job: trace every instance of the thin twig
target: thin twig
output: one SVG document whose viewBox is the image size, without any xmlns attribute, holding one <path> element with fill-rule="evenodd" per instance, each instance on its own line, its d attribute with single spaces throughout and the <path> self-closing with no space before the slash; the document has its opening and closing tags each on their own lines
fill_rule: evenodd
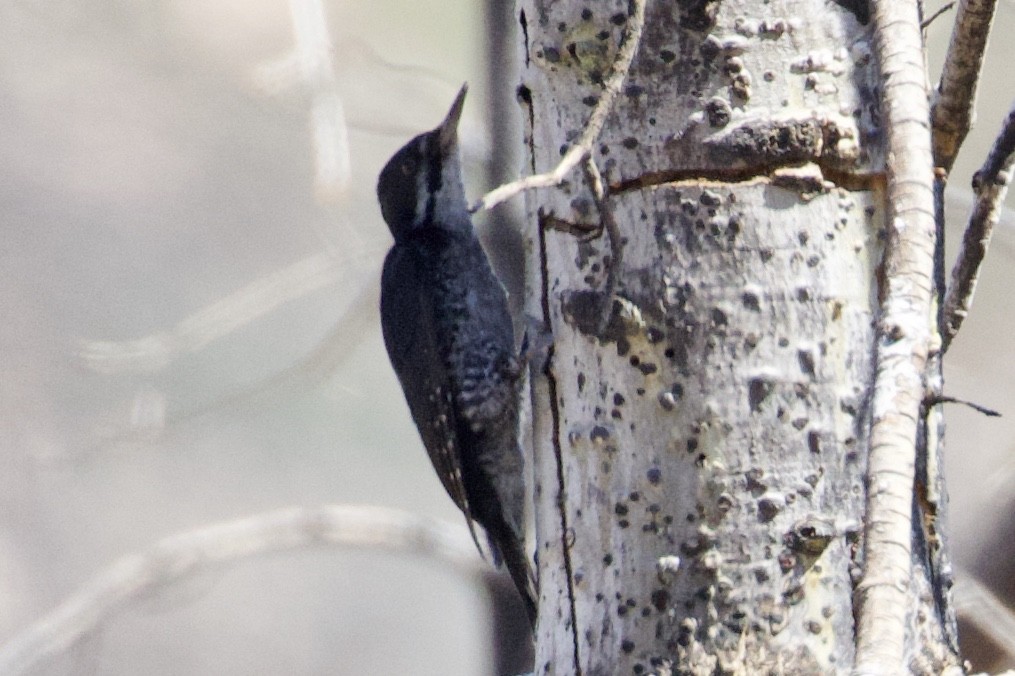
<svg viewBox="0 0 1015 676">
<path fill-rule="evenodd" d="M 956 2 L 948 2 L 936 11 L 928 18 L 921 23 L 921 29 L 925 30 L 937 19 L 942 15 L 953 8 Z"/>
<path fill-rule="evenodd" d="M 633 0 L 633 11 L 628 20 L 617 57 L 613 64 L 610 75 L 603 87 L 599 100 L 585 125 L 585 130 L 579 140 L 565 155 L 552 171 L 529 176 L 501 186 L 489 192 L 469 208 L 472 213 L 487 210 L 527 190 L 559 186 L 573 169 L 590 155 L 617 97 L 622 89 L 639 46 L 643 29 L 647 0 Z"/>
<path fill-rule="evenodd" d="M 912 538 L 913 492 L 918 432 L 925 385 L 924 378 L 931 342 L 934 251 L 936 236 L 931 145 L 927 127 L 929 116 L 923 68 L 923 41 L 917 3 L 876 0 L 873 5 L 876 44 L 882 82 L 881 111 L 885 111 L 887 132 L 888 232 L 884 262 L 886 280 L 877 337 L 876 369 L 872 399 L 863 575 L 857 588 L 858 612 L 854 674 L 908 674 L 906 639 L 910 632 L 912 603 Z"/>
<path fill-rule="evenodd" d="M 583 168 L 588 182 L 591 188 L 600 216 L 603 228 L 606 232 L 610 241 L 611 253 L 610 263 L 607 267 L 607 281 L 603 296 L 598 328 L 598 333 L 602 334 L 606 329 L 612 314 L 613 300 L 617 287 L 623 260 L 623 243 L 621 233 L 601 174 L 593 158 L 589 156 L 583 161 Z"/>
<path fill-rule="evenodd" d="M 203 570 L 269 553 L 326 545 L 364 548 L 417 555 L 434 558 L 465 575 L 479 577 L 484 569 L 464 532 L 460 527 L 400 510 L 369 506 L 331 505 L 316 507 L 292 507 L 206 527 L 165 538 L 145 552 L 124 557 L 94 578 L 61 605 L 0 648 L 0 673 L 10 676 L 26 673 L 46 660 L 67 650 L 119 609 L 157 589 Z"/>
<path fill-rule="evenodd" d="M 973 122 L 977 89 L 982 69 L 983 60 L 995 10 L 997 0 L 960 0 L 953 29 L 940 80 L 931 112 L 934 158 L 935 166 L 950 171 L 963 141 Z"/>
<path fill-rule="evenodd" d="M 970 309 L 982 264 L 989 246 L 994 228 L 1000 219 L 1004 201 L 1012 176 L 1012 169 L 1015 162 L 1015 106 L 1012 107 L 984 164 L 974 176 L 973 185 L 976 201 L 968 225 L 964 234 L 959 254 L 951 274 L 951 281 L 944 303 L 944 332 L 942 336 L 942 349 L 947 349 L 960 328 Z"/>
<path fill-rule="evenodd" d="M 974 403 L 970 401 L 949 396 L 940 395 L 930 399 L 925 403 L 929 406 L 945 403 L 954 403 L 964 405 L 988 417 L 1003 417 L 999 411 Z"/>
</svg>

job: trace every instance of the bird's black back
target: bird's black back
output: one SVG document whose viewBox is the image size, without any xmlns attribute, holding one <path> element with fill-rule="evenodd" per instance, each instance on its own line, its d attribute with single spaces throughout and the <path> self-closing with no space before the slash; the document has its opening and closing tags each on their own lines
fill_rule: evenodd
<svg viewBox="0 0 1015 676">
<path fill-rule="evenodd" d="M 385 344 L 424 443 L 444 486 L 459 507 L 482 523 L 475 511 L 480 495 L 471 500 L 456 478 L 456 472 L 479 473 L 479 463 L 490 462 L 502 450 L 499 443 L 489 448 L 491 442 L 513 442 L 517 418 L 517 371 L 512 327 L 504 290 L 494 275 L 479 242 L 473 233 L 422 227 L 404 242 L 396 243 L 387 256 L 382 277 L 381 314 Z"/>
<path fill-rule="evenodd" d="M 486 530 L 496 563 L 503 557 L 524 599 L 531 621 L 535 616 L 534 585 L 530 563 L 524 551 L 523 509 L 524 501 L 523 460 L 518 443 L 518 365 L 506 295 L 474 233 L 427 226 L 394 245 L 386 258 L 382 277 L 381 314 L 385 345 L 430 458 L 444 487 L 470 523 L 475 520 Z"/>
</svg>

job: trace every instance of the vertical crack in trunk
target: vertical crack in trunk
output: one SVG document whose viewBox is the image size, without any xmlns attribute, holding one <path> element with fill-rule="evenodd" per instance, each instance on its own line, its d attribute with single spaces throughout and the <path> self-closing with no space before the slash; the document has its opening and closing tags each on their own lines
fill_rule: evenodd
<svg viewBox="0 0 1015 676">
<path fill-rule="evenodd" d="M 563 453 L 560 442 L 560 413 L 558 405 L 558 395 L 556 379 L 552 371 L 555 348 L 551 345 L 543 372 L 547 381 L 550 409 L 552 420 L 552 440 L 557 472 L 558 492 L 556 502 L 560 517 L 562 557 L 565 569 L 573 646 L 574 673 L 578 676 L 582 674 L 580 655 L 573 571 L 568 540 L 570 531 L 566 507 L 566 486 L 563 461 Z M 546 230 L 540 225 L 538 229 L 541 283 L 541 304 L 545 326 L 551 326 L 549 275 L 546 248 Z"/>
</svg>

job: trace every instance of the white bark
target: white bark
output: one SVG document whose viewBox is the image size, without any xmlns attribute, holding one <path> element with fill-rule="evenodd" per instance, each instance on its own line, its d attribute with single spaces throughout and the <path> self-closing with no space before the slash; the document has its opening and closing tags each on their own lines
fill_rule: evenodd
<svg viewBox="0 0 1015 676">
<path fill-rule="evenodd" d="M 605 238 L 582 241 L 574 235 L 601 221 L 586 179 L 573 175 L 560 189 L 530 194 L 528 311 L 550 324 L 556 341 L 546 373 L 534 379 L 536 510 L 541 592 L 535 673 L 763 673 L 833 673 L 850 668 L 854 657 L 853 588 L 862 560 L 863 488 L 885 207 L 884 145 L 873 34 L 866 14 L 824 1 L 681 3 L 650 1 L 645 35 L 622 94 L 592 154 L 608 185 L 613 212 L 625 240 L 613 316 L 603 332 L 598 311 L 614 254 Z M 519 5 L 524 43 L 522 99 L 532 175 L 553 169 L 581 135 L 617 51 L 629 3 L 619 0 L 589 5 L 563 0 L 523 0 Z M 936 618 L 933 602 L 922 599 L 924 613 Z"/>
<path fill-rule="evenodd" d="M 918 7 L 916 3 L 877 0 L 874 7 L 878 52 L 883 78 L 882 85 L 888 149 L 888 241 L 884 267 L 887 286 L 879 324 L 877 348 L 877 372 L 874 383 L 865 536 L 864 576 L 859 586 L 856 674 L 901 674 L 911 671 L 912 641 L 939 637 L 935 619 L 917 620 L 916 636 L 908 618 L 913 611 L 913 508 L 918 435 L 926 389 L 927 362 L 930 351 L 940 346 L 932 313 L 936 235 L 929 113 Z"/>
</svg>

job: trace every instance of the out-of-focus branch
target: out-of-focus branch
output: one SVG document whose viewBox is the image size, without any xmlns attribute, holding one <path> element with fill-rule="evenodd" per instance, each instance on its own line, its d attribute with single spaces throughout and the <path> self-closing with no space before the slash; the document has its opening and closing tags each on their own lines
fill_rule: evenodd
<svg viewBox="0 0 1015 676">
<path fill-rule="evenodd" d="M 980 78 L 985 51 L 996 7 L 996 0 L 960 0 L 955 22 L 941 77 L 931 111 L 933 135 L 933 150 L 935 166 L 950 171 L 961 145 L 973 122 L 978 82 Z"/>
<path fill-rule="evenodd" d="M 582 135 L 552 171 L 529 176 L 501 186 L 489 192 L 469 209 L 473 212 L 487 210 L 527 190 L 559 186 L 576 167 L 591 155 L 592 149 L 600 134 L 607 117 L 613 109 L 614 103 L 622 88 L 640 44 L 644 23 L 647 0 L 633 0 L 632 12 L 628 19 L 620 49 L 594 109 L 589 117 Z"/>
<path fill-rule="evenodd" d="M 954 590 L 954 596 L 957 612 L 961 617 L 994 643 L 997 648 L 1007 653 L 1009 660 L 1015 661 L 1015 614 L 984 585 L 967 571 L 960 571 Z"/>
<path fill-rule="evenodd" d="M 311 256 L 256 280 L 185 318 L 170 330 L 150 335 L 139 339 L 119 342 L 88 340 L 81 340 L 77 356 L 88 368 L 103 373 L 126 372 L 156 372 L 166 367 L 181 354 L 195 351 L 267 314 L 289 301 L 303 296 L 334 282 L 347 272 L 362 269 L 358 264 L 343 264 L 327 252 Z"/>
<path fill-rule="evenodd" d="M 884 266 L 885 287 L 877 338 L 876 370 L 872 402 L 863 577 L 857 586 L 858 610 L 855 675 L 908 673 L 906 644 L 912 573 L 912 521 L 916 450 L 921 407 L 924 396 L 924 379 L 931 340 L 931 316 L 936 228 L 929 116 L 923 67 L 923 43 L 917 3 L 875 0 L 873 7 L 876 45 L 882 80 L 882 103 L 887 131 L 888 229 Z"/>
<path fill-rule="evenodd" d="M 974 176 L 973 187 L 976 198 L 972 214 L 963 237 L 960 251 L 951 275 L 951 281 L 944 303 L 944 332 L 942 337 L 943 349 L 947 349 L 969 311 L 974 295 L 980 269 L 990 243 L 994 227 L 999 222 L 1005 197 L 1012 178 L 1012 168 L 1015 163 L 1015 106 L 1013 106 L 984 164 Z"/>
<path fill-rule="evenodd" d="M 485 569 L 463 527 L 399 510 L 368 506 L 332 506 L 292 507 L 206 527 L 165 538 L 145 552 L 125 557 L 101 573 L 61 605 L 0 648 L 0 672 L 6 676 L 18 676 L 71 647 L 119 609 L 156 588 L 173 583 L 199 571 L 271 553 L 322 545 L 371 549 L 438 559 L 445 566 L 479 582 Z"/>
</svg>

